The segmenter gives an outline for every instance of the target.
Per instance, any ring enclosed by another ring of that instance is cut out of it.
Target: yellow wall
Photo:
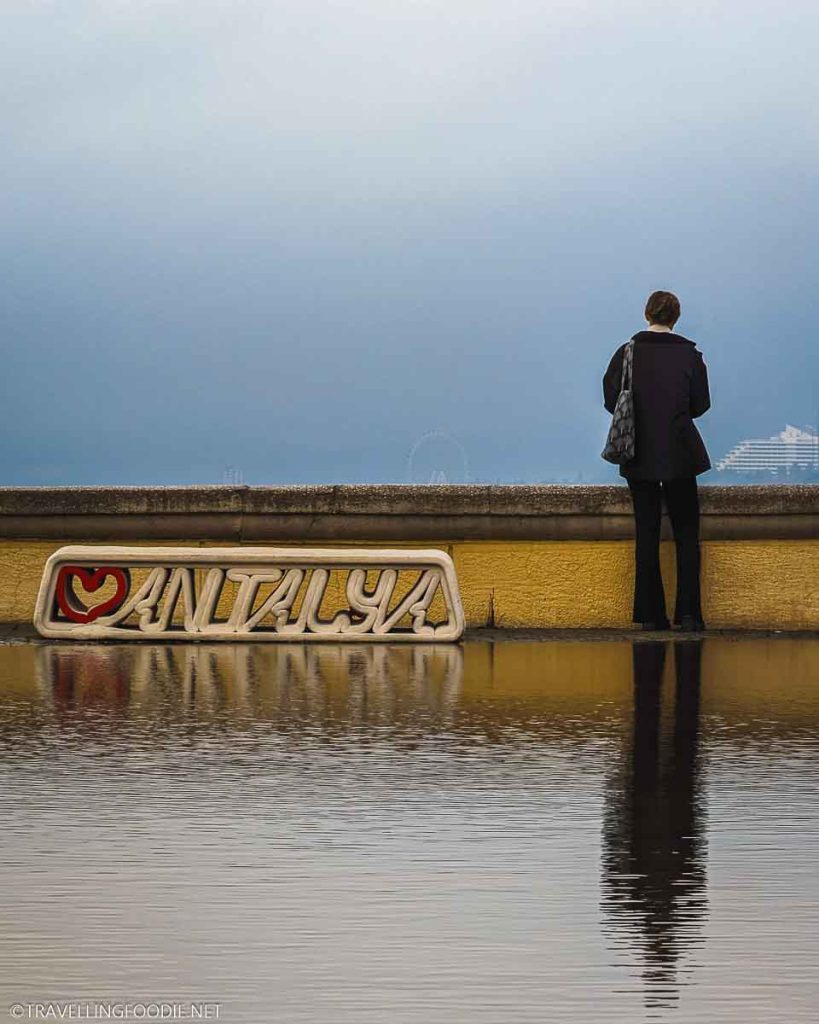
[[[633,545],[631,541],[476,541],[472,542],[374,545],[351,544],[342,546],[438,547],[449,552],[455,561],[468,627],[493,625],[503,628],[604,628],[625,626],[630,623]],[[703,590],[704,612],[708,625],[715,628],[819,629],[819,540],[754,540],[750,541],[712,541],[703,543]],[[0,541],[0,622],[30,622],[45,558],[62,545],[52,541]],[[670,612],[673,607],[673,545],[664,543],[662,555]],[[192,545],[182,539],[172,543]],[[212,541],[192,544],[205,547]]]

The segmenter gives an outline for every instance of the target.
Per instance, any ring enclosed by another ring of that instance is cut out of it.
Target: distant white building
[[[787,473],[795,469],[812,469],[819,470],[819,435],[812,431],[788,425],[781,433],[766,439],[751,439],[740,442],[722,459],[717,462],[716,470],[743,473],[758,471],[776,474],[783,472]]]

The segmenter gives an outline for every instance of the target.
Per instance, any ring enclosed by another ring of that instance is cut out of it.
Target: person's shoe
[[[705,630],[705,625],[703,621],[692,616],[683,616],[680,621],[679,625],[679,629],[684,632],[700,632]]]
[[[669,630],[671,627],[669,622],[666,620],[663,622],[644,622],[640,623],[640,629],[643,631],[649,631],[653,632]]]

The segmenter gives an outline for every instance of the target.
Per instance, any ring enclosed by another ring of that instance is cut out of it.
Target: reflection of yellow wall
[[[468,627],[484,626],[493,622],[497,627],[587,628],[624,626],[630,623],[633,543],[626,541],[472,541],[396,545],[392,547],[439,547],[451,553],[456,566]],[[819,629],[819,540],[722,540],[703,543],[703,577],[704,613],[710,626],[729,628]],[[0,622],[31,622],[44,561],[61,543],[34,541],[1,541],[0,546]],[[670,607],[673,595],[673,547],[664,543],[662,554]],[[334,586],[328,594],[327,615],[335,610],[331,600],[333,591],[340,597],[340,589]],[[335,546],[380,546],[356,544]]]
[[[526,702],[547,700],[556,704],[569,699],[573,707],[596,708],[612,702],[621,702],[630,692],[632,663],[630,643],[603,644],[599,641],[561,642],[545,644],[536,642],[488,643],[467,644],[464,650],[464,665],[462,691],[464,701],[474,701],[499,699]]]
[[[28,711],[20,717],[20,707],[37,705],[46,712],[61,705],[111,707],[134,717],[229,718],[241,729],[260,721],[278,723],[282,728],[339,729],[377,724],[405,727],[414,733],[443,728],[479,730],[500,740],[521,730],[566,737],[627,725],[633,712],[634,679],[631,641],[578,641],[561,639],[553,642],[468,642],[463,645],[315,645],[123,644],[91,645],[79,643],[23,644],[0,647],[0,726],[9,707],[18,721],[31,722]],[[723,739],[794,737],[801,731],[815,735],[819,719],[819,639],[760,638],[750,639],[706,638],[701,661],[701,706],[704,728],[730,726]],[[667,710],[673,703],[677,641],[667,641],[662,691]]]
[[[706,642],[703,649],[702,676],[708,685],[703,689],[703,710],[730,718],[753,707],[755,716],[762,720],[799,722],[807,716],[814,726],[819,715],[819,640],[781,637],[774,639],[759,638],[715,643]]]

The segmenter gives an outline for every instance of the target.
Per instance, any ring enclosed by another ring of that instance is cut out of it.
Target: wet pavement
[[[83,645],[10,642],[0,645],[0,820],[4,823],[0,887],[0,1005],[79,1001],[210,1001],[223,1021],[351,1022],[586,1021],[808,1022],[819,999],[815,918],[819,891],[819,639],[812,637],[617,637],[483,638],[460,646],[320,645]]]

